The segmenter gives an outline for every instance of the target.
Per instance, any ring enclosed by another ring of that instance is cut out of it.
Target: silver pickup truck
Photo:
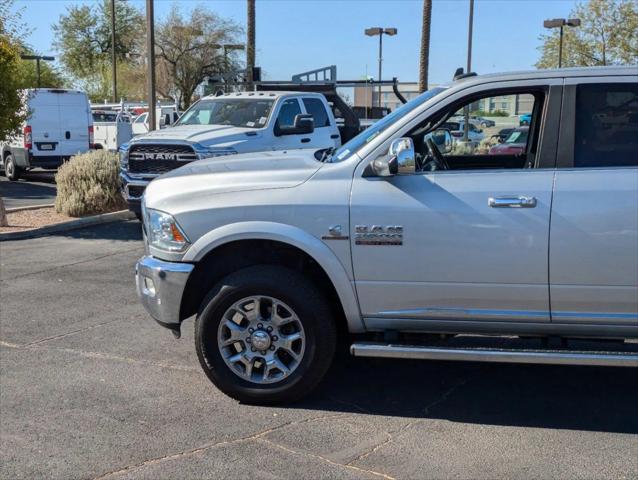
[[[204,373],[225,393],[244,402],[269,403],[297,400],[316,386],[331,364],[338,340],[347,339],[355,356],[618,366],[638,366],[635,340],[638,336],[638,67],[607,67],[486,75],[463,74],[448,86],[433,88],[400,108],[336,150],[285,150],[220,157],[191,163],[150,182],[142,201],[146,254],[136,265],[137,289],[142,302],[153,318],[179,336],[181,321],[196,314],[196,348]],[[532,111],[529,128],[519,140],[521,149],[457,148],[442,124],[468,107],[512,95]],[[602,346],[577,348],[583,342]]]

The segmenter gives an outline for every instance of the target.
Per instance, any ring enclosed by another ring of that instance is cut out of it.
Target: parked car
[[[94,148],[114,151],[118,151],[120,146],[130,141],[133,135],[130,115],[125,112],[92,107],[92,113],[94,128]]]
[[[513,130],[503,143],[493,146],[489,151],[489,155],[519,155],[524,153],[527,145],[529,131],[529,127],[520,127]]]
[[[195,347],[204,372],[223,392],[246,403],[292,402],[310,392],[328,371],[339,339],[349,342],[352,355],[371,357],[638,367],[635,343],[624,342],[638,336],[638,83],[634,67],[596,67],[466,77],[446,86],[434,87],[382,119],[328,156],[313,150],[286,149],[201,160],[172,171],[150,183],[143,198],[143,225],[146,254],[136,265],[137,293],[149,314],[179,337],[181,322],[195,315]],[[539,128],[528,132],[528,149],[518,155],[460,154],[445,150],[431,136],[458,108],[484,98],[512,93],[533,95]],[[615,340],[611,351],[603,342],[578,344],[583,338]]]
[[[514,130],[514,128],[502,128],[504,129],[500,129],[498,133],[491,136],[496,138],[496,140],[500,143],[504,142],[510,135]]]
[[[449,121],[443,124],[442,127],[449,130],[455,143],[463,140],[464,134],[464,127],[465,123],[464,120],[458,119],[454,121]],[[470,122],[468,125],[468,141],[477,146],[485,137],[482,131]]]
[[[26,108],[30,113],[19,134],[9,141],[0,144],[1,157],[5,175],[12,181],[18,180],[21,174],[30,169],[38,167],[49,169],[56,169],[73,155],[88,151],[93,143],[93,126],[88,97],[84,92],[64,89],[41,88],[25,90]]]
[[[179,118],[179,112],[176,106],[173,105],[169,106],[160,106],[156,108],[156,129],[161,129],[167,127],[176,123]],[[135,117],[132,123],[132,130],[134,136],[147,134],[149,131],[149,113],[146,111]]]
[[[324,96],[316,93],[274,92],[249,92],[205,97],[186,111],[175,125],[169,129],[157,131],[135,138],[121,149],[121,175],[123,194],[131,210],[139,215],[140,200],[146,186],[153,178],[194,160],[248,152],[298,149],[303,148],[320,149],[337,148],[341,143],[339,130],[332,112]]]
[[[497,124],[492,120],[484,117],[476,116],[472,116],[471,119],[477,122],[478,125],[482,128],[488,128],[493,127]]]
[[[530,113],[526,113],[519,116],[519,125],[522,126],[529,126],[531,123],[532,114]]]

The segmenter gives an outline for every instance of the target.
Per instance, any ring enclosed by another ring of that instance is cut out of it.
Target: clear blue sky
[[[422,0],[256,0],[257,61],[268,80],[286,80],[295,73],[333,64],[337,64],[339,79],[359,79],[367,72],[377,77],[377,39],[364,36],[363,29],[373,26],[398,27],[398,36],[384,38],[384,78],[395,76],[402,81],[417,81]],[[473,70],[482,73],[532,68],[538,57],[538,37],[542,30],[542,21],[547,18],[567,17],[576,0],[475,0]],[[432,84],[448,81],[456,67],[466,65],[468,0],[434,0],[431,37],[430,76]],[[96,0],[17,0],[16,6],[25,8],[25,16],[35,31],[27,40],[39,53],[56,55],[51,45],[53,37],[51,26],[70,5]],[[177,3],[185,12],[198,4],[204,4],[221,15],[245,25],[246,0],[184,0],[175,2],[169,0],[155,0],[156,19],[165,16],[173,3]],[[145,0],[131,0],[140,9],[144,8]]]

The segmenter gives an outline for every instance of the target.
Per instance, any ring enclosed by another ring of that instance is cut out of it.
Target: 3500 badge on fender
[[[403,245],[403,226],[395,225],[389,225],[385,226],[381,225],[374,225],[370,226],[366,225],[357,225],[355,228],[355,245],[374,245],[378,246],[391,245]]]

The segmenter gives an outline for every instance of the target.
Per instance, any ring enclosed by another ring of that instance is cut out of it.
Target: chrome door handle
[[[521,196],[507,196],[502,197],[490,197],[488,200],[488,206],[494,208],[533,208],[537,206],[537,201],[535,197]]]

